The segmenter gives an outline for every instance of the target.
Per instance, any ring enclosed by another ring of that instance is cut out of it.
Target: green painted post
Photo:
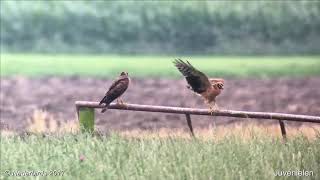
[[[95,113],[94,108],[80,107],[78,109],[77,107],[79,123],[81,132],[88,132],[92,133],[94,130],[94,125]]]

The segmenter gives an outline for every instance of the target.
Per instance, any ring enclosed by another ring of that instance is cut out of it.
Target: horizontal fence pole
[[[290,121],[307,122],[320,123],[320,116],[296,115],[292,114],[261,112],[238,111],[232,110],[218,110],[211,114],[210,109],[204,109],[186,108],[180,107],[158,106],[149,105],[129,104],[124,105],[115,103],[111,103],[108,107],[108,109],[128,110],[133,111],[157,112],[167,113],[188,114],[198,115],[217,116],[223,116],[232,117],[245,118],[268,119],[285,120]],[[76,101],[75,104],[78,107],[101,108],[105,107],[103,105],[99,105],[99,102],[80,101]]]

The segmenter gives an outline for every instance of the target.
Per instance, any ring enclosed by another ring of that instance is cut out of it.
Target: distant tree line
[[[209,1],[180,2],[176,1],[155,2],[149,1],[70,1],[25,1],[1,0],[1,51],[7,52],[90,53],[140,53],[149,54],[153,53],[160,54],[287,54],[320,53],[320,2],[314,1],[286,1],[282,2],[272,1],[244,1],[240,2],[222,1],[215,2]]]

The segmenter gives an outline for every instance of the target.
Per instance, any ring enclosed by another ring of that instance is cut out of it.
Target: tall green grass
[[[155,179],[277,179],[274,174],[277,171],[300,170],[313,171],[313,176],[307,179],[320,179],[320,137],[310,141],[302,136],[291,139],[285,144],[279,139],[265,137],[253,136],[251,140],[245,141],[236,136],[229,136],[219,141],[195,139],[163,138],[142,139],[126,138],[113,134],[108,136],[72,135],[50,135],[44,136],[40,135],[5,137],[1,137],[1,179],[9,179],[6,172],[30,170],[41,171],[63,170],[65,175],[56,177],[52,176],[46,178],[51,179]],[[294,180],[302,177],[293,177]]]
[[[252,56],[248,57],[238,56],[193,56],[189,57],[173,56],[127,56],[105,55],[48,55],[26,54],[1,54],[1,76],[11,76],[15,75],[32,76],[45,76],[49,75],[66,76],[78,75],[83,76],[116,77],[121,71],[127,71],[131,77],[181,77],[181,75],[173,65],[172,62],[175,58],[181,58],[185,60],[189,60],[195,67],[211,76],[230,77],[271,77],[290,76],[295,77],[320,75],[320,56]]]

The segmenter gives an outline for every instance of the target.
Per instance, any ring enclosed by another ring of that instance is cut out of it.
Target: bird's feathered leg
[[[101,113],[104,113],[107,109],[107,105],[104,105],[106,106],[102,108]]]
[[[216,112],[217,111],[219,110],[219,106],[217,105],[216,101],[214,101],[213,108]]]
[[[209,111],[211,115],[213,115],[215,111],[216,113],[217,109],[218,111],[219,109],[215,101],[214,101],[210,103],[208,102],[209,107]]]
[[[126,103],[120,98],[118,98],[117,101],[117,103],[121,105],[126,106]]]
[[[209,106],[209,111],[211,115],[213,114],[213,110],[211,109],[213,109],[211,103],[207,101],[209,100],[205,99],[204,100],[205,104]]]
[[[108,108],[109,104],[107,102],[106,104],[107,98],[107,96],[106,96],[100,101],[99,105],[104,105],[104,106],[101,111],[101,113],[104,113]]]

